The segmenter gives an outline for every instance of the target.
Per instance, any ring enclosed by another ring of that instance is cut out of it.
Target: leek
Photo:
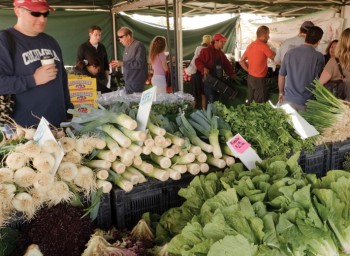
[[[121,174],[118,174],[112,171],[109,171],[110,176],[109,174],[108,181],[109,181],[116,185],[122,189],[126,192],[130,192],[133,188],[133,184],[129,181],[122,177]]]
[[[225,143],[229,140],[234,136],[231,129],[230,125],[221,117],[218,117],[218,123],[219,135],[221,139],[222,137],[221,141]]]
[[[110,162],[112,162],[116,160],[116,155],[110,150],[99,150],[97,154],[96,153],[96,157],[102,160],[106,160]]]
[[[125,172],[126,168],[125,164],[121,163],[121,162],[117,160],[113,162],[112,161],[111,169],[117,173],[121,174],[121,173]]]
[[[176,117],[176,121],[179,126],[179,130],[181,131],[184,136],[188,137],[192,144],[193,144],[200,147],[203,151],[210,153],[213,152],[213,146],[205,142],[198,137],[195,130],[186,118],[183,112],[181,115]]]
[[[188,172],[192,174],[193,175],[197,175],[200,171],[200,165],[197,163],[189,163],[191,164],[187,164],[187,168]]]
[[[323,86],[318,80],[314,80],[313,83],[314,87],[311,91],[315,97],[315,99],[311,99],[306,102],[306,111],[300,114],[319,131],[322,132],[326,128],[331,127],[337,120],[342,118],[342,115],[345,111],[345,105]]]
[[[156,135],[163,136],[166,134],[166,130],[162,128],[157,126],[154,124],[149,120],[148,121],[146,127],[148,128],[151,133]]]
[[[161,155],[168,157],[168,158],[172,158],[175,154],[175,151],[171,148],[164,148],[163,150],[163,154]]]
[[[160,156],[153,153],[151,153],[150,156],[152,160],[153,161],[158,164],[161,168],[165,169],[170,167],[172,164],[172,163],[170,159],[170,158],[164,156]]]
[[[167,168],[166,171],[170,172],[169,173],[170,178],[173,180],[180,180],[181,178],[181,173],[177,170],[171,168]]]
[[[142,183],[147,181],[147,180],[143,174],[137,169],[134,167],[130,166],[126,168],[127,172],[132,174],[138,176],[139,180],[138,178],[138,183]]]
[[[170,177],[170,176],[169,172],[158,167],[154,166],[153,170],[149,173],[145,174],[147,175],[154,178],[159,180],[161,181],[165,181],[169,179]]]
[[[153,165],[144,161],[145,162],[140,163],[142,164],[136,166],[134,165],[132,166],[139,170],[145,174],[150,173],[153,171],[154,167]]]
[[[109,123],[114,123],[126,128],[132,130],[136,129],[137,125],[137,121],[132,118],[126,114],[122,112],[113,112],[108,110],[102,109],[97,109],[91,108],[88,113],[82,113],[77,110],[73,109],[69,109],[66,111],[70,114],[74,115],[73,120],[72,118],[72,123],[83,124],[84,126],[80,131],[80,133],[85,133],[94,129],[104,124]]]
[[[119,130],[125,134],[130,140],[134,142],[138,141],[143,142],[146,138],[146,132],[143,131],[131,130],[121,126],[118,126]]]
[[[325,143],[331,142],[342,141],[346,140],[349,136],[350,130],[350,108],[347,102],[344,101],[337,98],[331,93],[318,81],[314,79],[313,83],[314,87],[311,91],[314,95],[314,99],[311,99],[306,102],[306,110],[300,114],[322,134],[316,137],[316,144],[319,145]]]
[[[166,139],[167,138],[171,139],[172,144],[174,144],[180,146],[180,147],[184,145],[185,144],[185,140],[182,138],[176,135],[172,134],[168,132],[164,135]]]
[[[175,164],[189,164],[195,161],[195,155],[192,153],[187,153],[181,156],[177,155],[175,155],[175,156],[171,158],[171,161]]]
[[[115,156],[119,156],[121,153],[121,149],[117,142],[112,138],[108,135],[106,134],[104,138],[105,142],[106,142],[107,146]]]
[[[87,167],[99,169],[105,169],[107,170],[111,168],[112,164],[112,163],[106,160],[96,160],[98,159],[94,160],[86,161],[85,164]]]
[[[115,140],[121,147],[125,147],[126,148],[130,146],[131,144],[131,140],[122,132],[113,125],[111,124],[105,124],[101,126],[101,129]]]
[[[183,164],[175,164],[177,165],[173,165],[171,168],[179,172],[181,173],[179,174],[183,174],[187,172],[187,165]]]
[[[225,167],[226,167],[226,161],[222,159],[216,158],[212,155],[211,154],[207,154],[207,162],[208,164],[216,167],[222,169]]]

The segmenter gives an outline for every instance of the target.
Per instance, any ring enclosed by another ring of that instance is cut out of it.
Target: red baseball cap
[[[227,38],[221,34],[219,32],[217,35],[216,33],[213,37],[213,40],[216,41],[222,40],[223,41],[227,41]]]
[[[52,7],[51,8],[46,0],[14,0],[13,4],[15,8],[16,7],[23,7],[31,11],[38,12],[46,10],[55,11]]]

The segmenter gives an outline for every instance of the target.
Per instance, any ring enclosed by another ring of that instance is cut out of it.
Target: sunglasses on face
[[[35,17],[39,17],[41,16],[45,17],[45,18],[49,16],[50,12],[51,11],[43,12],[45,13],[31,11],[25,8],[21,8],[23,9],[30,13],[31,15],[31,16]]]
[[[128,35],[125,34],[117,37],[120,39],[121,39],[126,36]]]

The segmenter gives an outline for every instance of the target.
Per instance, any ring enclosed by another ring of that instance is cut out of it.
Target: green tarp
[[[112,14],[107,12],[81,11],[62,11],[58,10],[50,15],[46,32],[54,37],[59,43],[62,49],[65,65],[74,65],[76,61],[76,55],[79,45],[88,39],[88,28],[92,25],[97,25],[101,27],[103,31],[102,36],[102,43],[106,46],[108,54],[110,60],[113,59],[113,47]],[[233,53],[235,44],[235,25],[238,18],[234,18],[221,23],[201,29],[193,30],[187,30],[183,31],[183,58],[188,60],[192,58],[193,53],[195,49],[201,42],[202,35],[209,34],[221,33],[228,36],[229,40],[225,45],[224,52]],[[134,32],[135,38],[143,43],[147,50],[153,37],[157,35],[167,36],[167,29],[158,27],[136,21],[127,16],[117,15],[116,23],[117,29],[122,26],[129,26]],[[15,24],[16,20],[13,10],[0,10],[0,29],[6,28]],[[123,48],[121,44],[117,42],[117,48],[118,58],[122,58]],[[173,33],[171,30],[170,34],[173,40]],[[174,42],[172,41],[171,45],[174,46]]]
[[[49,16],[47,28],[45,32],[54,37],[59,43],[62,49],[64,61],[65,65],[74,65],[76,62],[77,49],[84,41],[88,40],[88,30],[91,25],[97,25],[101,27],[103,31],[102,36],[102,42],[107,47],[108,55],[112,59],[113,48],[113,44],[111,14],[106,12],[69,11],[56,11]],[[0,28],[3,29],[14,25],[16,21],[16,17],[13,10],[0,10]]]

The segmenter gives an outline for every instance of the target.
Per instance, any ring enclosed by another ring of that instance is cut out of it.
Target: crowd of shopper
[[[41,117],[45,117],[52,125],[57,126],[71,117],[66,112],[72,105],[69,95],[67,79],[60,46],[54,38],[45,33],[48,17],[54,10],[46,0],[14,0],[14,12],[17,18],[16,24],[0,33],[0,91],[0,95],[12,95],[15,105],[12,117],[18,124],[26,127],[37,125]],[[331,41],[324,55],[316,49],[323,35],[322,29],[309,21],[305,21],[301,25],[297,36],[284,40],[276,54],[268,45],[270,30],[268,26],[260,26],[256,32],[256,39],[247,48],[239,62],[242,68],[247,71],[248,103],[255,102],[260,103],[269,100],[265,80],[268,68],[267,63],[268,59],[280,65],[278,83],[280,104],[290,103],[297,111],[305,109],[305,102],[311,97],[310,88],[312,80],[319,78],[323,84],[333,80],[343,80],[346,85],[344,92],[346,100],[350,100],[350,29],[345,29],[338,40]],[[88,31],[89,38],[77,48],[77,63],[74,68],[76,73],[90,76],[96,78],[98,91],[103,93],[112,91],[108,87],[108,80],[112,69],[122,67],[126,94],[144,92],[150,63],[153,75],[151,84],[156,87],[158,93],[166,93],[168,83],[165,75],[169,72],[166,37],[156,35],[150,44],[148,60],[145,46],[135,38],[132,30],[127,27],[120,27],[117,32],[118,41],[124,46],[123,59],[110,61],[105,46],[101,43],[102,29],[94,24]],[[205,83],[208,75],[221,79],[225,75],[235,80],[236,75],[232,64],[223,52],[223,48],[227,39],[223,34],[203,35],[201,44],[195,50],[190,65],[186,70],[191,76],[191,92],[195,98],[197,108],[206,109],[207,103],[218,100],[218,92]],[[41,56],[50,54],[55,63],[46,65],[41,64]]]

